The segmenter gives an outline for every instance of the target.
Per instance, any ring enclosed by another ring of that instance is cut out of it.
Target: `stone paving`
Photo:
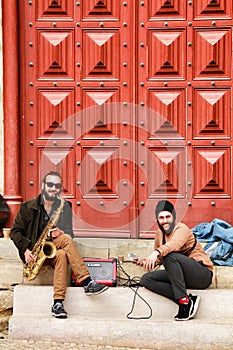
[[[103,346],[91,345],[87,344],[67,343],[54,342],[32,341],[24,341],[14,340],[8,339],[7,335],[7,331],[3,332],[0,332],[0,349],[3,350],[56,350],[60,349],[65,350],[117,350],[147,350],[149,349],[129,348],[121,347]]]

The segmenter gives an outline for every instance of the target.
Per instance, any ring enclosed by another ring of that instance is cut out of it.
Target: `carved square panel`
[[[75,128],[73,115],[74,115],[74,89],[38,89],[38,138],[75,138],[74,131]]]
[[[170,30],[168,29],[157,30],[153,29],[149,30],[148,35],[148,78],[153,80],[154,79],[184,79],[186,75],[186,30],[182,28],[175,28]]]
[[[63,180],[63,188],[62,190],[66,197],[75,198],[75,167],[73,166],[75,163],[75,151],[73,147],[58,146],[54,147],[50,146],[46,146],[44,147],[38,147],[38,164],[40,177],[38,178],[42,179],[47,172],[51,171],[55,171],[59,172],[62,176]]]
[[[210,80],[221,78],[230,79],[232,74],[232,65],[231,61],[232,51],[232,30],[229,28],[219,28],[211,29],[200,28],[196,29],[195,28],[194,37],[195,42],[193,46],[194,50],[194,78],[199,79],[212,79]]]
[[[196,19],[204,19],[208,18],[212,20],[212,19],[217,18],[228,19],[232,19],[232,1],[226,0],[199,0],[195,2],[194,11],[195,20]]]
[[[118,161],[119,157],[119,149],[116,147],[82,147],[82,158],[79,175],[79,179],[81,184],[80,188],[82,196],[84,197],[88,196],[92,198],[99,198],[101,201],[101,198],[116,198],[119,194],[117,190],[116,184],[120,178],[120,169]]]
[[[54,20],[62,19],[69,20],[74,19],[74,3],[73,1],[61,0],[38,0],[40,1],[35,1],[36,9],[36,18],[39,20],[51,20],[56,19]]]
[[[38,46],[41,50],[37,50],[38,74],[37,72],[38,79],[62,79],[60,80],[74,79],[74,37],[74,33],[72,29],[60,30],[51,30],[45,31],[47,30],[38,30]]]
[[[119,89],[104,88],[100,89],[96,88],[97,89],[91,88],[93,89],[83,88],[82,100],[83,108],[81,115],[82,123],[81,121],[82,138],[106,138],[119,137],[119,122],[117,119],[119,114],[116,110],[114,103],[120,101],[119,93]]]
[[[231,110],[232,109],[231,102],[231,88],[213,89],[206,89],[194,89],[193,117],[193,138],[231,138]]]
[[[148,3],[148,8],[149,18],[150,20],[155,19],[182,19],[186,18],[187,14],[186,13],[186,7],[187,1],[185,0],[149,0]]]
[[[87,80],[119,80],[120,65],[121,59],[120,40],[119,31],[114,29],[94,29],[90,30],[86,28],[83,33],[83,68],[82,72],[83,76],[82,79]],[[92,54],[87,54],[87,52]],[[116,51],[118,53],[116,56]]]
[[[216,198],[220,197],[229,198],[231,197],[231,190],[230,185],[229,176],[231,176],[231,151],[229,147],[208,148],[200,147],[195,147],[194,150],[194,197],[197,198],[205,197],[212,198]]]
[[[91,20],[95,19],[106,20],[115,20],[120,18],[120,7],[117,2],[118,1],[112,0],[100,0],[102,1],[94,0],[91,0],[87,1],[83,1],[82,4],[82,17],[85,21],[85,19]]]
[[[186,138],[186,110],[185,112],[186,104],[186,89],[150,89],[148,97],[148,105],[149,109],[153,110],[153,113],[148,112],[149,117],[148,122],[150,133],[151,133],[150,138],[156,137],[156,138],[162,138],[177,139]]]
[[[186,151],[184,147],[152,147],[152,145],[149,149],[151,153],[148,160],[148,176],[149,196],[150,198],[163,196],[168,197],[181,198],[185,198],[186,192]]]

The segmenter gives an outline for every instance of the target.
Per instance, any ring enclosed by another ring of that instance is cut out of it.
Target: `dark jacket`
[[[42,210],[41,203],[41,195],[35,198],[22,203],[21,204],[13,225],[11,231],[11,238],[19,251],[19,255],[22,261],[25,262],[24,252],[28,249],[32,250],[37,240],[37,236],[39,224],[40,215]],[[68,234],[73,238],[72,215],[71,202],[65,201],[64,207],[56,226]]]

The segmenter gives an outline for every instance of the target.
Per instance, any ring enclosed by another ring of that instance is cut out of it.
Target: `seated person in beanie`
[[[52,315],[57,318],[67,318],[67,313],[64,308],[63,303],[66,294],[67,286],[68,263],[70,264],[73,271],[79,281],[83,283],[84,287],[84,291],[86,295],[94,295],[105,291],[108,287],[104,285],[96,283],[91,277],[86,265],[81,257],[73,240],[72,217],[72,212],[70,203],[65,200],[64,205],[57,222],[56,227],[52,228],[48,232],[52,239],[52,241],[56,247],[56,253],[55,257],[45,260],[45,263],[50,264],[54,269],[54,293],[53,297],[54,301],[51,310]],[[45,175],[41,185],[41,193],[35,198],[27,201],[21,204],[19,211],[15,219],[11,232],[11,238],[18,249],[21,260],[26,264],[33,264],[35,257],[32,251],[34,246],[42,233],[47,231],[46,226],[53,214],[61,204],[61,200],[59,196],[62,188],[62,180],[59,173],[51,171]]]
[[[148,270],[152,270],[158,265],[163,265],[165,270],[159,270],[151,271],[143,275],[141,279],[140,284],[153,292],[163,296],[171,300],[179,305],[179,309],[177,315],[173,318],[178,321],[183,321],[188,320],[194,317],[198,309],[200,297],[191,294],[187,295],[187,289],[205,289],[209,287],[212,281],[213,269],[213,265],[210,259],[204,251],[201,245],[196,239],[193,233],[185,224],[180,222],[176,223],[176,214],[173,204],[166,200],[158,201],[155,213],[159,229],[155,234],[154,251],[146,258],[137,258],[137,263]]]

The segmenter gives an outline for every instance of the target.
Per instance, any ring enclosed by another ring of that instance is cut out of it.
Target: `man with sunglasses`
[[[71,203],[65,200],[63,209],[55,227],[48,232],[57,249],[55,257],[45,261],[54,268],[54,302],[51,309],[52,315],[58,318],[66,318],[67,314],[64,308],[63,303],[66,293],[67,283],[68,262],[71,266],[72,270],[78,279],[84,286],[84,291],[86,295],[93,295],[101,293],[109,287],[95,282],[97,281],[92,280],[89,272],[85,264],[78,251],[73,239],[72,214]],[[60,205],[61,201],[59,198],[62,187],[62,180],[59,173],[52,171],[44,176],[41,186],[41,194],[35,198],[22,203],[15,219],[11,232],[11,238],[18,249],[21,260],[26,264],[34,262],[33,248],[48,223],[50,218]]]

